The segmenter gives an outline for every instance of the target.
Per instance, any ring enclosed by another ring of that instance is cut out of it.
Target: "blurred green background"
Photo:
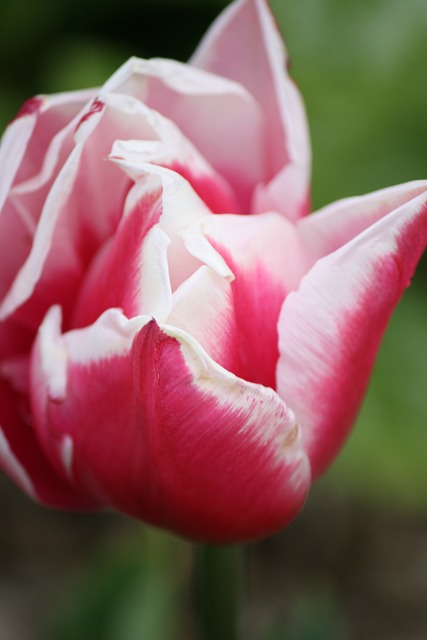
[[[248,581],[241,613],[242,638],[249,640],[291,640],[340,639],[409,640],[427,637],[427,463],[427,362],[426,286],[427,266],[425,260],[390,324],[358,424],[337,462],[316,486],[302,515],[286,531],[263,543],[246,547]],[[358,194],[403,181],[427,177],[427,2],[418,0],[270,0],[291,55],[291,70],[305,98],[313,144],[313,208],[344,196]],[[191,545],[110,514],[79,516],[40,510],[2,479],[1,483],[0,576],[0,640],[198,640]],[[26,98],[35,94],[99,85],[130,55],[188,58],[204,31],[226,2],[218,0],[150,0],[92,1],[2,0],[0,7],[0,122],[2,130]]]

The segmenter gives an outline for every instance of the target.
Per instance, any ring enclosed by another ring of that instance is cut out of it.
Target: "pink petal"
[[[75,491],[66,480],[60,477],[55,473],[41,449],[30,422],[30,414],[25,397],[11,389],[5,380],[0,377],[0,466],[24,492],[34,499],[51,506],[74,509],[83,509],[98,506],[94,500]]]
[[[5,322],[0,322],[0,360],[7,357],[18,354],[28,353],[32,343],[34,336],[33,332],[27,330],[13,322],[7,321]]]
[[[124,160],[128,167],[132,164],[135,168],[134,173],[138,173],[137,165],[143,163],[154,163],[172,169],[185,177],[211,210],[215,212],[222,212],[239,211],[239,205],[230,187],[222,176],[217,172],[213,168],[176,126],[174,123],[157,112],[140,103],[141,118],[147,120],[157,139],[132,140],[116,141],[110,155],[110,159]]]
[[[214,363],[189,335],[142,317],[129,322],[117,312],[106,313],[94,326],[60,336],[56,310],[46,318],[37,343],[33,369],[33,405],[38,431],[57,466],[64,465],[60,452],[64,439],[72,443],[73,456],[68,470],[76,485],[128,514],[199,540],[228,542],[258,537],[277,530],[289,521],[301,507],[310,482],[310,473],[292,415],[274,392],[236,378]]]
[[[254,206],[255,211],[277,210],[285,214],[294,220],[309,211],[310,146],[305,113],[299,93],[286,72],[287,57],[282,40],[265,0],[241,0],[230,5],[211,27],[191,60],[193,65],[241,83],[260,104],[265,118],[265,151],[267,163],[266,184],[259,184],[255,193]]]
[[[266,160],[263,145],[263,128],[262,115],[259,105],[242,86],[234,82],[171,60],[156,59],[144,60],[132,58],[104,86],[105,91],[127,93],[137,97],[146,104],[173,121],[209,163],[231,186],[242,210],[248,212],[253,191],[257,184],[264,181],[266,176]]]
[[[253,216],[224,215],[204,217],[181,234],[188,249],[202,262],[218,272],[222,279],[205,272],[197,273],[174,293],[172,313],[167,322],[181,328],[195,336],[203,347],[215,360],[240,377],[272,388],[276,388],[276,368],[279,355],[277,326],[280,310],[287,294],[297,286],[306,268],[305,261],[295,226],[279,214],[272,213]],[[231,283],[227,272],[221,270],[220,265],[215,265],[211,251],[221,256],[235,277]]]
[[[199,219],[208,216],[214,217],[186,179],[174,171],[154,164],[137,161],[127,156],[120,158],[110,158],[136,182],[129,192],[125,205],[125,216],[136,208],[142,206],[153,185],[161,189],[161,216],[159,220],[159,227],[167,236],[171,243],[168,249],[168,257],[170,281],[173,291],[201,265],[186,249],[180,237],[182,231]]]
[[[132,140],[128,141],[115,141],[109,159],[124,167],[132,177],[141,175],[141,168],[149,163],[161,166],[172,170],[184,177],[191,185],[210,210],[216,213],[222,213],[232,211],[239,211],[239,206],[230,187],[222,177],[214,171],[194,149],[194,154],[190,155],[185,153],[186,149],[182,146],[175,148],[168,142],[159,141]]]
[[[294,410],[303,435],[303,441],[311,462],[314,476],[318,475],[333,459],[351,427],[363,397],[380,341],[390,316],[404,289],[409,285],[412,274],[427,242],[427,196],[425,192],[385,216],[337,250],[318,261],[302,281],[298,291],[290,294],[284,303],[279,322],[280,350],[281,355],[278,366],[278,393]],[[334,238],[335,232],[325,215],[325,236],[329,231]],[[360,213],[363,219],[365,211],[362,206]],[[353,219],[353,229],[358,227]]]
[[[85,326],[92,323],[106,310],[112,307],[121,307],[129,318],[145,312],[158,316],[164,305],[169,308],[167,288],[170,288],[165,251],[168,243],[165,234],[159,236],[162,232],[154,227],[161,217],[161,189],[156,182],[151,191],[147,190],[144,196],[122,220],[113,238],[103,246],[90,268],[77,298],[71,323],[73,327]],[[158,310],[158,298],[167,298]]]
[[[93,323],[101,313],[111,307],[120,307],[128,317],[145,314],[163,321],[170,312],[172,285],[174,289],[201,265],[186,249],[179,235],[180,231],[201,217],[209,216],[209,211],[182,176],[169,169],[124,158],[120,159],[114,158],[115,162],[137,180],[126,201],[123,217],[113,238],[102,247],[89,269],[76,301],[70,327],[80,327]]]
[[[427,181],[415,181],[379,190],[366,195],[342,199],[327,206],[298,222],[298,233],[311,266],[318,259],[334,251],[389,213],[427,190]]]
[[[130,180],[111,163],[105,161],[115,137],[123,137],[145,135],[147,131],[146,122],[140,118],[138,113],[132,113],[133,105],[111,96],[104,108],[90,111],[80,121],[76,135],[76,144],[62,168],[48,194],[36,232],[30,253],[1,304],[0,317],[5,318],[13,314],[23,324],[30,327],[36,327],[50,305],[55,302],[62,304],[68,316],[72,307],[77,290],[91,260],[101,244],[114,232],[121,217],[124,198],[130,186]]]
[[[17,117],[10,125],[3,136],[0,152],[0,174],[2,178],[0,189],[0,254],[2,258],[2,268],[0,276],[0,299],[4,296],[20,266],[29,254],[36,226],[40,215],[42,204],[47,194],[46,188],[40,199],[33,196],[34,187],[32,183],[36,174],[44,168],[45,175],[49,170],[46,166],[54,163],[51,145],[51,138],[59,138],[63,129],[89,98],[88,92],[76,92],[69,94],[59,94],[55,96],[35,98],[25,103]],[[27,182],[28,188],[22,188]]]

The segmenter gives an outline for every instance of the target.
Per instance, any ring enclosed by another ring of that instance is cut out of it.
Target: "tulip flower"
[[[310,151],[305,114],[298,91],[286,71],[287,54],[265,0],[237,0],[217,19],[188,64],[160,59],[131,59],[99,89],[37,97],[27,102],[5,133],[0,151],[0,457],[1,467],[27,495],[47,505],[75,509],[111,508],[192,539],[224,543],[259,538],[280,530],[300,511],[312,482],[335,458],[357,416],[387,321],[411,278],[427,242],[427,181],[413,182],[336,202],[309,216]]]

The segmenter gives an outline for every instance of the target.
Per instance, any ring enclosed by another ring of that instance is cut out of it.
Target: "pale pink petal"
[[[134,109],[135,100],[130,98],[122,99],[118,96],[105,96],[105,102],[96,101],[80,119],[76,133],[76,142],[47,196],[29,256],[23,265],[1,305],[0,315],[3,319],[13,314],[26,326],[36,327],[49,306],[56,302],[62,304],[68,316],[78,288],[90,262],[101,244],[114,232],[122,214],[123,202],[131,183],[128,177],[111,163],[105,161],[115,137],[136,137],[149,134],[151,130]]]
[[[77,91],[75,92],[66,92],[49,96],[38,96],[30,99],[22,106],[17,115],[6,130],[1,141],[0,156],[0,169],[2,177],[2,184],[0,190],[0,211],[11,186],[22,182],[38,172],[42,164],[51,140],[58,131],[65,127],[88,101],[93,94],[93,91]]]
[[[310,471],[292,414],[273,391],[238,379],[214,363],[190,336],[168,326],[160,327],[148,317],[129,321],[112,310],[89,328],[60,335],[57,312],[49,314],[42,328],[35,352],[33,371],[33,406],[38,432],[57,467],[64,469],[63,441],[75,452],[66,467],[75,485],[124,512],[199,540],[226,542],[258,537],[280,529],[301,509],[310,481]]]
[[[297,226],[300,240],[306,251],[306,255],[311,265],[320,258],[337,249],[389,213],[427,190],[427,181],[415,181],[379,190],[365,195],[342,199],[324,207],[315,213],[298,222]]]
[[[384,217],[336,251],[319,260],[302,281],[298,291],[290,294],[284,303],[279,321],[280,353],[277,376],[277,392],[294,410],[303,435],[303,440],[316,476],[330,463],[344,440],[360,406],[381,338],[390,316],[404,289],[409,285],[412,274],[427,242],[427,196],[425,192]]]
[[[23,157],[26,151],[29,140],[36,124],[36,116],[34,113],[23,116],[12,122],[3,135],[0,148],[0,173],[2,177],[0,188],[0,211],[1,211],[10,189],[14,181]]]
[[[4,135],[0,149],[0,173],[2,177],[0,188],[0,254],[2,258],[2,269],[0,275],[0,299],[4,296],[20,267],[29,254],[39,216],[50,185],[49,180],[57,163],[60,148],[70,131],[69,122],[88,99],[88,92],[73,93],[34,98],[24,104],[16,119],[11,123]],[[62,153],[62,161],[67,157]],[[72,149],[68,143],[68,152]]]
[[[213,360],[228,370],[235,372],[239,369],[238,354],[238,339],[234,303],[230,280],[216,270],[204,265],[180,285],[173,295],[171,312],[166,321],[168,325],[184,330],[197,341]]]
[[[255,186],[266,179],[266,162],[263,138],[263,116],[259,105],[245,89],[239,84],[175,61],[162,59],[144,60],[132,58],[106,83],[103,90],[130,94],[137,97],[146,104],[172,120],[218,173],[224,177],[233,190],[242,211],[249,212],[250,203]]]
[[[286,71],[287,57],[282,40],[268,6],[266,0],[241,0],[229,6],[211,27],[190,62],[194,65],[240,83],[253,95],[262,108],[265,120],[265,154],[267,165],[266,184],[260,183],[256,189],[253,206],[255,211],[275,210],[284,213],[291,219],[295,219],[307,213],[309,208],[310,145],[304,108],[299,93]]]
[[[138,111],[142,119],[147,122],[152,132],[143,139],[133,140],[121,140],[114,143],[110,157],[126,160],[134,164],[151,162],[175,170],[186,178],[211,210],[215,212],[224,212],[239,211],[239,206],[231,188],[222,176],[217,172],[212,167],[191,142],[187,139],[173,122],[156,111],[149,108],[138,100],[132,99],[135,104],[134,109]]]

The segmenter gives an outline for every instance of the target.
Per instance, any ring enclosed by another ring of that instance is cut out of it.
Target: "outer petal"
[[[389,213],[427,190],[427,181],[415,181],[379,190],[365,195],[347,198],[335,202],[323,208],[315,213],[301,220],[297,224],[298,233],[307,261],[307,265],[311,266],[320,258],[334,251]]]
[[[38,188],[39,198],[35,193],[35,182],[41,182],[35,178],[39,173],[44,175],[44,182],[48,181],[48,173],[52,174],[58,153],[57,144],[50,145],[52,137],[56,142],[66,137],[68,124],[89,99],[89,92],[76,92],[55,95],[46,97],[42,96],[26,101],[14,121],[10,124],[3,137],[0,149],[0,174],[2,178],[0,188],[0,254],[2,258],[2,267],[0,275],[0,299],[4,296],[19,268],[28,255],[47,190]]]
[[[279,346],[281,355],[278,366],[278,393],[294,410],[302,430],[304,442],[316,477],[330,462],[345,438],[359,408],[382,336],[390,316],[404,289],[409,285],[410,279],[427,242],[427,194],[423,193],[390,213],[333,253],[318,261],[302,281],[299,290],[289,295],[283,306],[279,322]]]
[[[79,509],[99,506],[97,502],[91,498],[83,495],[71,487],[67,481],[57,475],[44,455],[36,438],[30,421],[28,403],[25,397],[11,388],[12,387],[0,376],[0,466],[14,481],[21,489],[31,497],[50,506]]]
[[[306,118],[300,95],[285,70],[287,59],[282,40],[265,0],[241,0],[230,5],[220,16],[210,29],[190,61],[194,65],[238,82],[247,88],[261,106],[265,117],[265,151],[268,164],[265,185],[260,184],[255,192],[254,207],[256,211],[276,210],[284,213],[293,220],[308,212],[309,206],[310,149]]]
[[[39,433],[51,458],[58,467],[62,465],[60,453],[65,440],[73,453],[67,460],[67,472],[78,486],[127,513],[200,540],[228,542],[254,538],[271,533],[285,525],[301,507],[310,482],[310,471],[292,415],[274,392],[234,377],[213,362],[191,337],[168,326],[159,327],[152,319],[140,317],[128,322],[119,312],[109,311],[92,327],[60,336],[57,311],[52,310],[42,327],[35,351],[33,367],[33,406]]]

